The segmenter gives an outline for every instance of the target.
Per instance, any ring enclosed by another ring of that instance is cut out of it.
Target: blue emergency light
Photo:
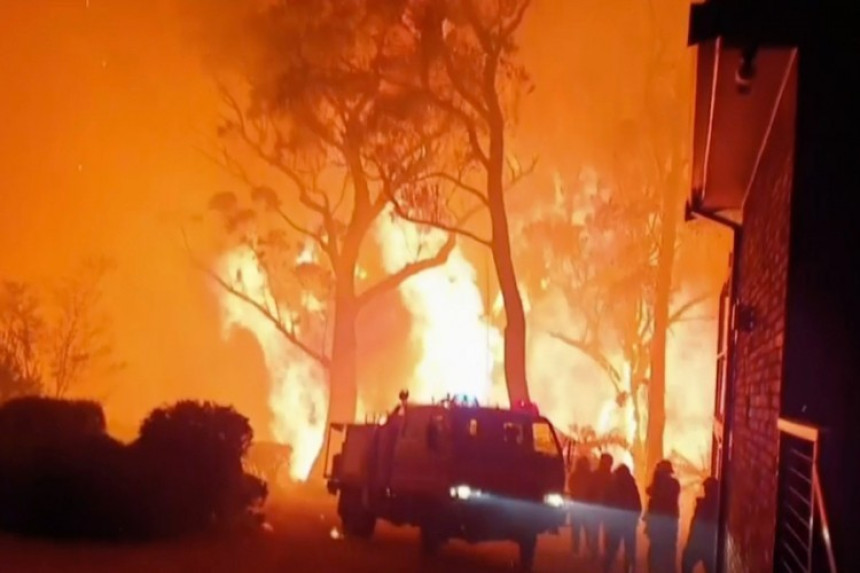
[[[478,401],[476,397],[465,394],[461,394],[456,396],[455,397],[455,401],[458,405],[466,407],[479,407]]]
[[[449,394],[441,403],[457,407],[479,407],[479,403],[476,397],[465,394],[459,394],[451,395]]]

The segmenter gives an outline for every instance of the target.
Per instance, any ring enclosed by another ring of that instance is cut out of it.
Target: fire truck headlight
[[[565,504],[565,499],[561,494],[557,493],[549,493],[544,496],[543,503],[554,508],[562,508]]]
[[[466,500],[479,497],[483,494],[478,490],[474,489],[467,485],[457,485],[459,486],[452,487],[449,492],[451,497],[455,499]]]

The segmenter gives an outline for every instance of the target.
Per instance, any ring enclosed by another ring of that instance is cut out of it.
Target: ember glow
[[[328,393],[325,374],[318,364],[289,343],[271,322],[246,302],[222,290],[218,290],[225,337],[237,328],[245,329],[253,335],[262,350],[270,379],[269,405],[272,419],[270,429],[276,441],[291,445],[290,475],[293,480],[305,481],[322,446],[325,428]],[[241,289],[256,301],[272,301],[268,278],[251,251],[246,248],[238,248],[224,255],[218,266],[222,277],[241,277]],[[304,299],[303,304],[320,304],[314,299]],[[311,256],[304,250],[301,257]]]
[[[502,341],[500,332],[488,322],[474,266],[467,260],[459,247],[455,247],[445,265],[422,272],[403,283],[400,288],[400,296],[412,316],[412,336],[417,342],[422,352],[415,367],[410,386],[414,398],[420,401],[438,400],[449,394],[464,394],[475,397],[482,403],[499,400],[493,375],[502,359]],[[436,230],[425,231],[413,224],[384,214],[376,225],[376,238],[382,250],[386,271],[394,272],[418,258],[432,255],[446,242],[446,234]]]

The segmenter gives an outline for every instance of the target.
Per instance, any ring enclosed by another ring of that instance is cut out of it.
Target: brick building
[[[720,570],[752,572],[774,571],[827,571],[835,563],[841,571],[860,570],[852,547],[851,512],[860,511],[856,490],[860,487],[856,446],[860,377],[860,226],[852,195],[860,195],[860,137],[857,107],[860,103],[859,34],[846,25],[856,15],[848,2],[838,15],[813,2],[710,0],[691,9],[690,41],[698,50],[692,182],[687,218],[704,218],[733,229],[735,238],[721,309],[712,470],[721,480]]]

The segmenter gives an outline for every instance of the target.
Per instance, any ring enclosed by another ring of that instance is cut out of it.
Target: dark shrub
[[[106,436],[106,423],[102,408],[97,402],[78,400],[74,401],[37,397],[33,396],[13,399],[0,405],[0,447],[29,447],[41,444],[62,442],[88,436]]]
[[[124,495],[128,482],[119,479],[130,462],[128,449],[108,436],[88,436],[60,443],[44,444],[27,452],[26,456],[12,460],[4,466],[6,478],[0,488],[0,525],[11,530],[27,534],[61,537],[124,537],[128,528],[128,501],[135,497]]]
[[[35,397],[12,399],[0,406],[0,526],[17,531],[39,534],[62,535],[89,522],[75,507],[82,502],[89,511],[94,507],[87,501],[91,496],[84,489],[99,490],[106,481],[122,449],[122,445],[111,440],[105,432],[105,420],[101,407],[96,402],[59,400]]]
[[[151,495],[165,533],[174,534],[203,529],[214,525],[225,526],[262,502],[266,495],[264,483],[262,489],[243,470],[242,460],[251,442],[253,434],[249,421],[233,409],[209,403],[182,401],[171,407],[154,410],[142,424],[139,439],[132,445],[136,456],[146,471]]]
[[[172,407],[155,410],[143,423],[139,439],[128,447],[104,434],[103,416],[98,404],[36,399],[24,399],[0,407],[0,430],[18,430],[20,434],[4,434],[0,441],[0,527],[10,531],[40,536],[130,539],[191,533],[215,525],[229,525],[241,517],[256,513],[267,494],[265,483],[242,472],[241,459],[252,437],[250,423],[232,409],[206,403],[182,402]]]

